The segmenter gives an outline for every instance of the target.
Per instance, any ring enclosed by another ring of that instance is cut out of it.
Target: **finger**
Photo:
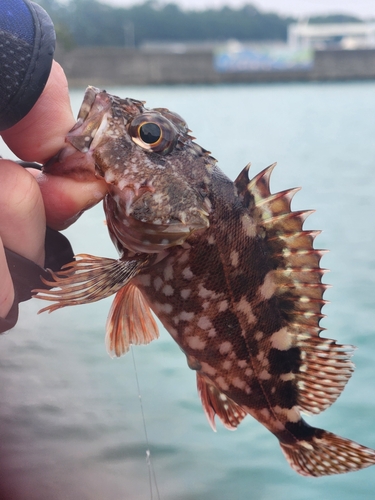
[[[20,158],[27,161],[34,161],[43,163],[57,153],[64,146],[66,133],[72,128],[75,123],[70,104],[67,80],[63,71],[59,64],[54,61],[52,67],[50,75],[44,90],[37,102],[28,114],[20,121],[15,125],[2,133],[2,137],[12,151]]]
[[[76,221],[84,211],[100,202],[107,192],[107,184],[103,181],[97,180],[94,176],[92,181],[80,182],[69,178],[45,174],[37,170],[30,171],[36,178],[44,201],[47,225],[52,228],[57,230],[61,230],[66,228]]]
[[[4,246],[42,266],[44,263],[44,250],[45,228],[46,222],[43,201],[37,182],[29,172],[14,162],[7,160],[0,160],[0,184],[1,188],[0,197],[0,234]]]
[[[4,252],[3,244],[0,236],[0,281],[1,285],[0,290],[0,318],[5,318],[8,314],[10,310],[14,300],[14,290],[12,281],[10,273],[8,268],[7,263]]]

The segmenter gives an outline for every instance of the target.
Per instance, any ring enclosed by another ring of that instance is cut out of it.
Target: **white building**
[[[331,47],[343,49],[357,49],[375,48],[375,23],[348,23],[326,24],[309,24],[306,22],[299,23],[290,25],[288,29],[288,44],[292,47],[322,49]]]

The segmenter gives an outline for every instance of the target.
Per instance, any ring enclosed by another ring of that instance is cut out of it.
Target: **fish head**
[[[45,165],[44,170],[50,174],[67,175],[84,178],[88,174],[105,179],[108,186],[108,194],[105,200],[105,210],[110,234],[117,247],[123,246],[131,251],[157,253],[173,246],[182,244],[194,231],[206,229],[209,225],[210,204],[209,195],[211,177],[216,162],[209,153],[193,142],[186,123],[181,116],[164,108],[146,109],[143,102],[129,98],[120,98],[93,87],[87,88],[76,124],[66,137],[66,147],[53,159]]]

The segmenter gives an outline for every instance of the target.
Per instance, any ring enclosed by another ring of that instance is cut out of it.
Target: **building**
[[[375,23],[348,23],[326,24],[310,24],[306,22],[299,23],[290,25],[288,31],[288,45],[291,47],[307,48],[320,50],[329,49],[371,49],[375,48]]]

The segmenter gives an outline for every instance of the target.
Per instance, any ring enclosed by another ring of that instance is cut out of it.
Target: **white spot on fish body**
[[[214,293],[213,291],[206,289],[203,285],[199,284],[199,289],[198,296],[202,298],[206,298],[211,297]]]
[[[291,373],[287,373],[285,374],[281,374],[279,378],[280,378],[280,380],[284,382],[294,380],[295,378],[295,374]]]
[[[109,184],[113,183],[115,181],[116,177],[113,171],[111,170],[106,170],[104,176],[105,181]]]
[[[235,269],[238,265],[239,261],[239,255],[238,251],[234,250],[233,250],[230,255],[231,266],[232,265]]]
[[[246,368],[247,364],[247,361],[245,360],[239,360],[237,363],[237,365],[241,368]]]
[[[190,321],[194,318],[195,314],[194,312],[190,312],[182,311],[179,316],[181,320],[186,321]]]
[[[189,336],[192,331],[192,328],[190,324],[189,324],[185,326],[184,331],[185,332],[183,332],[186,337]]]
[[[251,304],[247,301],[246,296],[243,296],[239,302],[237,303],[235,307],[237,311],[242,312],[246,317],[249,324],[252,324],[256,322],[256,318],[252,311],[252,309]]]
[[[163,287],[162,292],[167,296],[172,296],[174,294],[174,290],[171,285],[168,284]]]
[[[223,369],[228,371],[229,370],[230,370],[233,364],[234,363],[230,360],[225,360],[222,365],[222,367]]]
[[[182,271],[182,275],[185,279],[190,280],[194,276],[190,268],[191,267],[187,267]]]
[[[294,407],[290,409],[286,408],[283,408],[277,405],[273,407],[274,412],[285,417],[288,422],[298,422],[300,419],[300,413],[297,407]]]
[[[153,307],[159,312],[164,312],[168,314],[170,314],[173,310],[173,306],[169,303],[162,304],[158,302],[154,302]]]
[[[259,374],[259,379],[264,380],[268,380],[272,377],[271,376],[266,370],[262,370]]]
[[[164,311],[165,313],[170,314],[173,310],[173,306],[171,304],[167,303],[165,304],[164,305]]]
[[[180,291],[180,294],[183,299],[187,299],[190,295],[191,294],[191,290],[189,289],[184,289]]]
[[[222,376],[220,376],[216,378],[216,383],[221,389],[226,391],[227,390],[229,389],[229,386],[225,380]]]
[[[268,300],[269,299],[273,296],[276,289],[276,285],[274,281],[273,272],[271,271],[269,272],[268,272],[264,279],[264,283],[260,286],[259,290],[260,294],[264,300]]]
[[[208,375],[215,376],[217,372],[217,370],[207,363],[205,362],[201,362],[201,367],[202,371]]]
[[[227,300],[223,300],[218,303],[218,311],[221,312],[225,312],[228,308],[228,302]]]
[[[125,179],[123,178],[119,180],[118,184],[117,184],[119,189],[122,190],[128,185],[128,181]]]
[[[264,361],[264,357],[265,355],[264,351],[259,351],[258,355],[256,357],[258,360],[259,361],[262,363]]]
[[[247,385],[245,381],[240,379],[239,377],[235,377],[232,381],[232,385],[235,387],[240,388],[238,389],[244,390],[246,386]]]
[[[308,303],[310,302],[310,298],[306,296],[303,296],[299,298],[300,302],[304,303]]]
[[[292,347],[292,337],[290,333],[288,331],[286,327],[283,327],[272,335],[270,338],[272,346],[273,347],[284,352]]]
[[[203,350],[206,346],[206,341],[201,339],[198,335],[194,335],[196,336],[191,336],[186,338],[186,341],[190,348],[194,349],[195,350]]]
[[[251,368],[247,368],[245,371],[245,375],[249,377],[253,375],[253,370]]]
[[[230,341],[224,341],[219,347],[219,352],[222,354],[226,354],[232,351],[233,347]]]
[[[312,312],[305,312],[304,315],[305,318],[308,319],[310,319],[313,315],[314,317],[314,313]]]
[[[244,214],[241,221],[245,234],[249,237],[255,237],[257,234],[257,229],[256,225],[254,221],[248,214]]]
[[[264,418],[268,420],[270,417],[270,413],[268,409],[266,408],[263,409],[258,412],[262,415],[263,419]]]
[[[164,269],[164,279],[167,281],[173,279],[173,268],[171,264],[168,264]]]
[[[163,284],[163,280],[159,277],[156,277],[154,280],[154,287],[156,291],[159,291]]]
[[[153,201],[158,204],[161,204],[163,201],[163,194],[159,192],[155,192],[153,195]]]
[[[212,324],[209,318],[205,316],[201,316],[198,321],[197,326],[200,328],[204,330],[207,330],[211,328],[212,326]]]
[[[215,239],[213,235],[210,235],[207,239],[208,244],[213,245],[216,243]]]
[[[257,341],[260,341],[263,337],[264,336],[263,332],[259,331],[257,331],[254,336]]]

